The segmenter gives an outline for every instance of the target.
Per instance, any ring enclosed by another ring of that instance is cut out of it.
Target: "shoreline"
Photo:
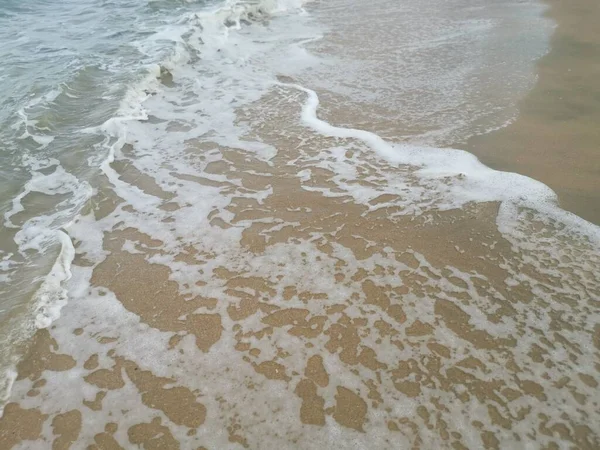
[[[146,104],[151,119],[130,128],[131,140],[106,167],[111,171],[93,197],[89,214],[81,216],[67,229],[75,250],[68,302],[55,322],[36,332],[18,368],[14,389],[0,421],[0,448],[51,445],[56,448],[260,448],[370,447],[493,448],[535,445],[547,447],[571,444],[580,448],[597,448],[600,438],[593,429],[598,369],[593,365],[599,344],[595,321],[600,284],[594,275],[600,261],[597,243],[562,233],[561,225],[544,215],[503,210],[501,197],[463,202],[460,207],[444,209],[470,177],[443,163],[443,177],[420,177],[412,164],[388,160],[373,150],[384,142],[377,134],[346,128],[318,117],[319,94],[285,77],[254,100],[237,105],[216,102],[223,92],[248,89],[245,72],[235,79],[236,70],[218,72],[226,88],[206,90],[205,104],[213,100],[243,125],[233,142],[202,133],[179,143],[177,135],[190,124],[174,119],[170,106],[180,107],[194,93],[180,89]],[[174,87],[184,87],[188,67],[174,72]],[[220,54],[203,62],[222,69]],[[235,40],[229,51],[247,56]],[[211,127],[230,124],[205,117]],[[191,124],[204,124],[194,109]],[[515,191],[535,190],[527,185]]]
[[[505,128],[468,139],[465,149],[478,157],[483,164],[497,170],[517,172],[542,182],[557,192],[560,207],[574,213],[595,224],[600,224],[600,126],[600,34],[600,29],[596,26],[600,18],[600,5],[589,0],[577,0],[567,3],[554,0],[544,0],[550,6],[546,14],[557,24],[550,40],[550,51],[537,62],[536,71],[538,78],[533,88],[519,103],[519,114],[515,121]]]

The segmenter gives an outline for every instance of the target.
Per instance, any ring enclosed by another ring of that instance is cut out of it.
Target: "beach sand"
[[[108,188],[93,198],[93,217],[80,218],[77,229],[115,214],[123,221],[101,233],[103,254],[89,252],[76,233],[73,238],[77,253],[73,266],[75,278],[90,279],[90,289],[74,290],[58,321],[35,334],[28,352],[18,366],[18,377],[0,423],[0,448],[109,449],[140,447],[145,449],[230,448],[506,448],[598,448],[600,327],[593,321],[599,307],[600,289],[594,268],[600,267],[600,259],[586,239],[561,233],[562,226],[524,209],[519,213],[530,218],[511,241],[497,229],[498,202],[468,203],[459,209],[436,211],[439,198],[428,193],[428,182],[414,175],[414,168],[387,164],[358,139],[323,137],[299,121],[306,94],[285,83],[254,104],[237,112],[240,121],[249,123],[247,140],[257,139],[280,149],[272,161],[209,142],[186,142],[190,163],[203,166],[203,176],[178,175],[182,192],[190,186],[236,193],[229,204],[189,227],[176,250],[127,223],[132,207],[118,208],[124,201]],[[116,163],[112,165],[120,178],[159,202],[156,216],[145,217],[148,222],[175,223],[183,209],[202,208],[193,204],[178,206],[166,191],[131,165]],[[526,111],[512,127],[557,129],[549,116]],[[591,176],[577,185],[575,177],[561,176],[552,179],[576,190],[594,183]],[[422,204],[413,203],[413,191],[424,191]],[[462,181],[459,175],[444,180],[448,188]],[[543,148],[518,142],[524,149],[541,152]],[[570,93],[569,78],[561,80],[561,90]],[[124,149],[127,157],[136,157],[135,149]],[[416,207],[426,210],[421,215],[410,214]],[[223,159],[212,159],[217,148]]]
[[[557,192],[562,207],[596,224],[600,224],[600,85],[600,28],[598,22],[600,15],[600,4],[594,1],[576,0],[568,2],[549,0],[550,8],[548,14],[558,25],[552,37],[550,52],[540,60],[537,66],[538,79],[534,89],[519,103],[519,115],[516,121],[507,127],[492,133],[472,138],[467,144],[466,149],[475,154],[488,166],[501,170],[517,172],[541,181]]]

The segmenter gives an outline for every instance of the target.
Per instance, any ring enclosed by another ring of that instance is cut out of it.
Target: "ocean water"
[[[12,360],[14,346],[35,327],[48,323],[55,315],[53,309],[65,299],[60,283],[67,275],[71,245],[61,229],[75,218],[90,201],[94,191],[93,180],[100,172],[100,165],[107,157],[106,141],[111,136],[99,128],[112,118],[141,115],[140,104],[146,94],[142,83],[155,64],[177,57],[177,32],[186,26],[177,22],[190,7],[188,2],[80,2],[44,1],[27,3],[7,1],[0,8],[0,35],[2,64],[0,79],[6,87],[0,95],[0,178],[1,182],[0,211],[3,217],[0,250],[2,260],[1,313],[3,324],[3,365]],[[193,5],[202,8],[202,2]]]
[[[552,24],[542,17],[544,7],[536,2],[326,1],[275,0],[208,2],[127,0],[116,2],[83,1],[4,2],[0,8],[0,78],[5,88],[0,94],[1,228],[1,310],[5,422],[27,412],[40,421],[39,430],[20,444],[32,448],[46,448],[60,433],[60,419],[74,426],[77,449],[109,438],[122,446],[308,448],[334,444],[339,448],[466,445],[570,442],[594,444],[598,438],[585,427],[600,415],[594,388],[597,379],[599,228],[558,208],[556,196],[547,186],[523,176],[490,170],[465,151],[448,148],[513,121],[519,100],[535,82],[534,61],[546,52]]]

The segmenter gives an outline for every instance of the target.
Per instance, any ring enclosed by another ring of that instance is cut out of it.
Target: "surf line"
[[[375,133],[360,129],[337,127],[319,118],[317,112],[320,102],[317,92],[296,83],[283,81],[281,76],[273,83],[278,86],[303,92],[307,97],[302,107],[301,118],[304,125],[327,137],[354,139],[361,141],[390,163],[415,167],[417,174],[426,178],[442,179],[449,176],[455,176],[460,179],[451,189],[452,193],[460,197],[459,203],[494,201],[500,202],[504,211],[504,219],[515,220],[518,215],[517,209],[521,207],[534,209],[566,225],[578,234],[582,234],[595,245],[600,246],[600,228],[572,213],[560,208],[557,195],[551,188],[539,181],[520,174],[495,170],[481,163],[475,155],[461,149],[424,147],[413,144],[391,144]],[[500,213],[496,221],[501,221]]]

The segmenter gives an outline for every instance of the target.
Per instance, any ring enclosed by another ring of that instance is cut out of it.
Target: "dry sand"
[[[511,125],[498,131],[471,139],[466,149],[475,154],[488,166],[501,170],[518,172],[543,182],[557,192],[562,207],[596,224],[600,224],[600,82],[600,3],[590,0],[575,0],[571,1],[549,0],[550,8],[548,14],[558,25],[552,38],[550,52],[540,60],[537,66],[538,78],[536,86],[519,104],[519,118]]]

